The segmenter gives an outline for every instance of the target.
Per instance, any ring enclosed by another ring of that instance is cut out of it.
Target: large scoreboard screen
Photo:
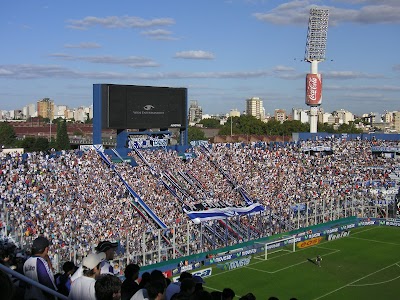
[[[187,88],[181,88],[125,85],[114,85],[108,84],[102,86],[102,101],[103,105],[102,126],[104,128],[121,129],[125,128],[134,129],[166,128],[186,128],[187,124]]]

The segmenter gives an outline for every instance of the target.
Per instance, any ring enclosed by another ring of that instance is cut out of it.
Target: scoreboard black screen
[[[124,129],[122,128],[137,129],[162,128],[185,128],[187,121],[187,88],[181,88],[122,85],[106,85],[102,91],[103,110],[108,111],[107,115],[103,114],[103,128]]]

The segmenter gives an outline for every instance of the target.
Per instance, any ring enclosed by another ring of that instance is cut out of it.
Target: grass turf
[[[268,260],[261,259],[261,255],[253,256],[248,266],[228,271],[224,271],[214,267],[211,276],[206,278],[205,288],[209,291],[218,290],[228,287],[234,290],[238,298],[250,292],[254,294],[258,299],[267,299],[273,295],[281,300],[294,297],[300,300],[317,299],[331,300],[336,299],[400,299],[400,228],[383,226],[375,227],[354,228],[350,233],[351,236],[332,241],[324,241],[318,245],[302,249],[296,249],[296,252],[279,252],[268,254]],[[322,256],[323,261],[320,268],[314,263],[315,259],[318,254]]]

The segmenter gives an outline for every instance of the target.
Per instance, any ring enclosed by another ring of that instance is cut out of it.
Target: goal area
[[[255,244],[261,245],[265,249],[264,253],[261,257],[265,260],[267,260],[270,255],[274,253],[281,252],[295,252],[295,240],[296,236],[285,236],[287,237],[283,237],[280,239],[271,241],[263,242],[255,242]]]

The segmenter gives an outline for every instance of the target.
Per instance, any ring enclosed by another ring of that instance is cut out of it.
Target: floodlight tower
[[[329,9],[311,8],[310,11],[306,47],[304,61],[311,63],[311,71],[306,77],[306,97],[305,101],[308,106],[310,106],[310,133],[317,133],[318,109],[322,101],[322,79],[321,74],[318,73],[318,63],[325,60],[325,52],[326,48],[328,25]]]

